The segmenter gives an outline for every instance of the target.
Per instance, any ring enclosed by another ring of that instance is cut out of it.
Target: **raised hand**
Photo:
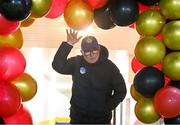
[[[68,43],[69,43],[73,45],[79,41],[82,37],[83,36],[79,36],[78,38],[78,31],[72,30],[74,29],[68,29],[70,30],[66,29],[67,37],[67,39]]]

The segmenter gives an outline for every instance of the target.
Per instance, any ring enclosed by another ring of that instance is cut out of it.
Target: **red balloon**
[[[0,47],[0,80],[6,80],[6,81],[14,79],[23,73],[25,69],[26,63],[26,61],[23,55],[20,51],[19,49],[13,47],[9,47],[5,46],[4,47]]]
[[[31,115],[29,111],[26,107],[21,104],[21,105],[17,112],[13,115],[9,117],[4,117],[3,119],[5,124],[29,124],[27,125],[33,124],[32,116]]]
[[[138,2],[139,10],[139,14],[146,10],[151,10],[151,9],[155,10],[159,10],[159,6],[149,6],[142,4]]]
[[[1,15],[0,16],[0,35],[8,35],[15,32],[19,27],[20,26],[20,22],[18,21],[12,21],[8,20],[4,17]]]
[[[163,40],[162,37],[161,33],[160,33],[156,35],[157,36],[154,36],[162,41]]]
[[[171,79],[165,76],[165,82],[164,86],[167,86],[171,80],[169,80]]]
[[[110,0],[85,0],[93,9],[97,9],[102,7]]]
[[[131,62],[131,66],[134,73],[135,73],[141,69],[145,67],[145,65],[141,64],[134,56]]]
[[[157,91],[157,92],[154,97],[154,105],[156,112],[163,116],[164,117],[166,118],[177,117],[175,116],[179,115],[180,111],[180,90],[178,88],[170,86],[165,86],[167,87],[164,87]]]
[[[59,17],[63,14],[65,8],[68,2],[68,0],[52,0],[51,6],[49,11],[47,15],[45,17],[53,19]]]
[[[18,90],[14,85],[9,82],[5,83],[6,82],[0,82],[0,117],[5,117],[13,115],[18,109],[20,107],[21,101],[20,95]]]
[[[162,70],[162,64],[157,64],[152,66],[160,70],[161,72]]]
[[[133,29],[135,28],[135,23],[133,23],[128,26]]]
[[[142,64],[134,57],[133,58],[131,62],[131,67],[134,73],[135,73],[141,69],[147,66]],[[152,66],[162,71],[162,64],[157,64],[155,65]]]
[[[150,8],[150,6],[147,6],[142,4],[138,2],[139,9],[139,13],[141,13],[146,10],[149,10]]]
[[[149,6],[144,5],[138,2],[139,12],[140,15],[143,11],[151,9],[151,7]],[[135,29],[136,23],[131,23],[133,24],[129,25],[130,28]]]
[[[162,70],[162,64],[157,64],[152,67],[154,67],[160,70],[161,72]],[[168,77],[164,76],[165,81],[164,86],[167,86],[170,80]]]

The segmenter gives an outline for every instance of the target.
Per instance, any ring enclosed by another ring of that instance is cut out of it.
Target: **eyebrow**
[[[84,52],[90,52],[95,51],[99,51],[99,49],[98,48],[94,48],[94,49],[83,51]]]

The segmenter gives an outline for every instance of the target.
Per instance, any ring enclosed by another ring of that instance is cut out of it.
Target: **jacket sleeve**
[[[114,73],[112,80],[113,93],[110,100],[109,101],[107,105],[109,111],[114,110],[119,104],[119,103],[123,101],[127,93],[127,91],[124,79],[118,68],[115,66],[114,65],[113,72],[114,72],[113,75]]]
[[[52,64],[53,69],[57,72],[63,74],[68,74],[66,75],[70,74],[69,75],[73,73],[74,69],[74,67],[75,57],[72,57],[68,59],[67,58],[70,52],[73,47],[73,46],[70,45],[66,42],[62,42],[62,43],[58,49],[54,57]]]

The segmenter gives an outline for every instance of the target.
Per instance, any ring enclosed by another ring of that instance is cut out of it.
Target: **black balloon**
[[[3,16],[9,20],[16,21],[21,21],[25,19],[30,15],[32,6],[32,0],[3,0],[0,4],[0,12]]]
[[[170,81],[168,85],[171,86],[173,86],[179,89],[180,89],[180,81]]]
[[[159,2],[161,0],[138,0],[139,2],[145,5],[153,5]]]
[[[178,117],[168,118],[164,118],[164,121],[165,125],[169,125],[173,124],[180,125],[180,115],[176,116]]]
[[[115,25],[111,19],[109,15],[109,8],[110,4],[108,2],[108,4],[101,8],[97,9],[94,10],[94,21],[96,25],[100,28],[105,29],[105,30],[110,29],[115,27]]]
[[[112,20],[116,25],[121,26],[128,26],[136,21],[139,14],[139,10],[137,1],[135,0],[112,0],[110,7],[110,16],[112,19]]]
[[[4,122],[2,118],[0,116],[0,125],[3,124],[4,124]]]
[[[134,80],[134,86],[137,91],[142,95],[145,97],[149,98],[153,97],[158,90],[163,87],[165,82],[164,78],[164,74],[158,69],[153,67],[148,66],[150,67],[146,67],[142,69],[135,75]]]

